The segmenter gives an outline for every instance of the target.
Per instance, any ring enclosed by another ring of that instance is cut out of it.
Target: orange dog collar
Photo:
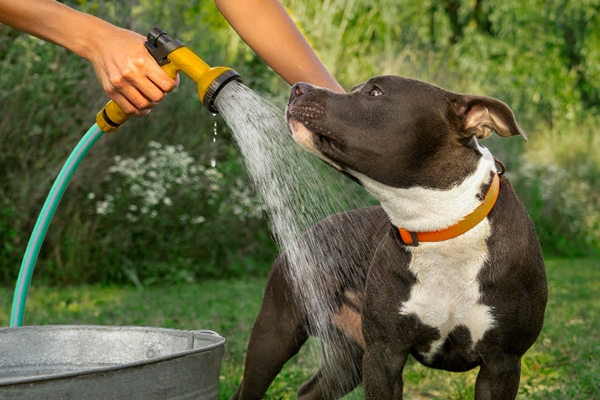
[[[499,174],[496,173],[482,203],[471,213],[454,225],[440,230],[424,232],[412,232],[399,227],[398,228],[401,238],[405,245],[418,246],[420,242],[435,242],[447,240],[458,236],[468,231],[473,228],[483,220],[487,216],[494,206],[498,196],[500,185]]]

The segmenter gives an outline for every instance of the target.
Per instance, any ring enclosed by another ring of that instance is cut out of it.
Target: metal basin
[[[211,331],[184,331],[164,328],[50,325],[7,328],[0,328],[0,399],[126,399],[130,400],[167,399],[217,399],[220,369],[225,339]]]

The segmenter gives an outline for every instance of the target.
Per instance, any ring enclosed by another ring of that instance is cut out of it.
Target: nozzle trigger
[[[153,27],[147,35],[147,41],[144,43],[148,51],[160,66],[166,65],[169,61],[167,57],[171,52],[185,45],[178,40],[170,38],[160,27]]]

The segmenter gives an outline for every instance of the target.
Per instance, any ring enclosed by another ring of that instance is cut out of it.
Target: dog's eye
[[[383,95],[383,91],[377,87],[374,87],[369,93],[370,96],[378,96]]]

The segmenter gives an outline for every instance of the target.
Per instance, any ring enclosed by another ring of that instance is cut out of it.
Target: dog
[[[289,249],[276,259],[267,282],[263,302],[249,340],[242,383],[232,399],[260,399],[285,363],[296,354],[311,334],[320,336],[325,354],[319,371],[299,388],[299,399],[338,399],[362,383],[366,399],[402,399],[403,387],[402,373],[409,354],[427,367],[459,372],[480,367],[475,386],[475,400],[515,399],[519,386],[521,358],[537,338],[542,328],[547,297],[547,286],[543,256],[533,223],[516,195],[499,162],[478,142],[495,132],[502,137],[519,136],[528,140],[508,106],[495,98],[455,93],[421,81],[399,76],[377,76],[343,94],[303,83],[294,84],[285,114],[292,136],[301,146],[361,185],[382,204],[335,215],[318,222],[299,239],[295,251],[310,253],[318,283],[317,302],[301,294],[302,283],[294,283],[289,274],[294,262]]]

